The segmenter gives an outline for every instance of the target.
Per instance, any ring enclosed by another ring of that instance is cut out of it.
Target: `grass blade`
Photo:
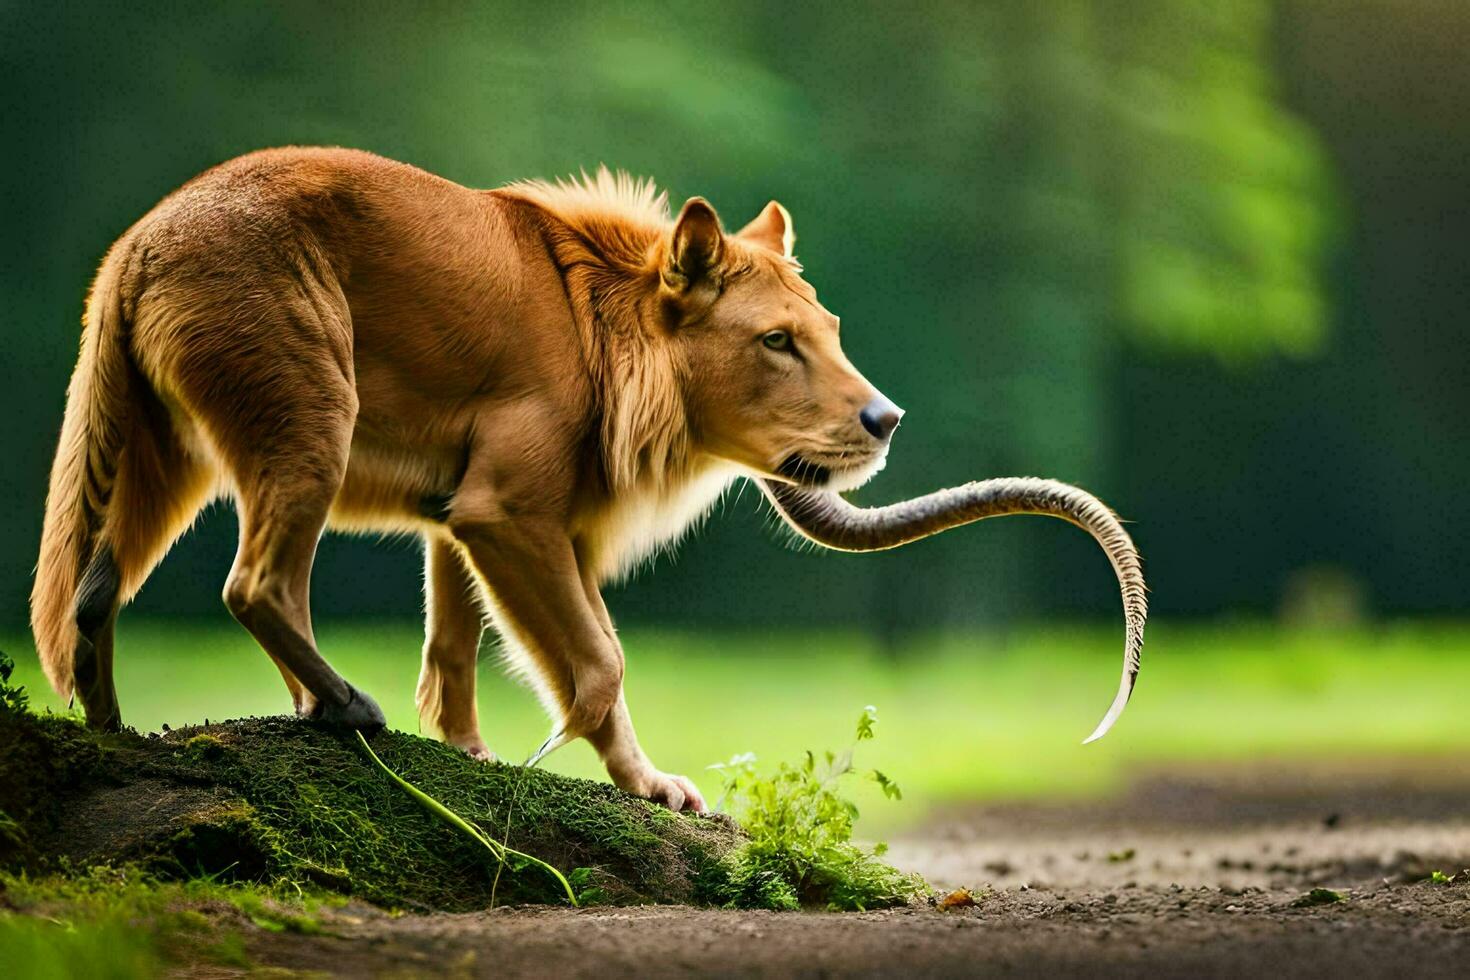
[[[564,890],[571,905],[577,907],[579,903],[574,891],[565,876],[556,868],[536,857],[514,849],[494,840],[439,801],[402,778],[383,762],[371,747],[359,730],[356,734],[361,745],[373,763],[395,783],[429,813],[461,834],[485,847],[502,865],[507,856],[514,856],[543,869],[555,878]]]

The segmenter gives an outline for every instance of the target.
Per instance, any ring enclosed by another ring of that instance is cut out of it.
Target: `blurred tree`
[[[1095,88],[1113,138],[1098,144],[1110,158],[1106,198],[1112,203],[1118,264],[1116,283],[1118,317],[1128,330],[1142,340],[1236,360],[1281,352],[1299,356],[1319,351],[1326,337],[1327,313],[1321,280],[1332,215],[1331,183],[1319,139],[1281,103],[1270,56],[1272,4],[1259,0],[1220,4],[1138,4],[1115,0],[1096,9],[1109,27],[1106,45],[1106,79]]]
[[[1275,588],[1311,548],[1362,578],[1373,597],[1411,560],[1383,560],[1372,539],[1339,542],[1333,518],[1352,507],[1340,467],[1298,477],[1298,491],[1271,511],[1260,486],[1314,445],[1354,442],[1363,430],[1342,379],[1372,372],[1378,352],[1358,345],[1351,373],[1330,329],[1335,311],[1362,297],[1378,324],[1393,316],[1394,297],[1350,276],[1323,276],[1341,225],[1339,189],[1314,132],[1282,101],[1279,64],[1335,50],[1329,42],[1280,56],[1275,4],[1261,0],[1215,5],[1066,0],[1046,4],[866,3],[834,9],[754,0],[738,4],[429,5],[285,3],[207,7],[183,3],[0,6],[0,84],[5,85],[3,228],[8,467],[0,471],[0,618],[20,626],[84,285],[106,245],[168,190],[215,162],[260,146],[292,142],[360,145],[479,187],[606,164],[657,177],[676,199],[703,193],[737,226],[775,196],[795,214],[799,252],[826,303],[844,317],[844,345],[870,378],[910,411],[887,472],[858,498],[884,501],[989,474],[1033,472],[1084,483],[1136,518],[1163,609],[1275,608]],[[663,573],[614,597],[623,619],[705,625],[854,622],[886,634],[1056,610],[1113,614],[1116,600],[1102,560],[1083,536],[1015,521],[864,559],[794,554],[765,530],[749,489]],[[419,585],[413,551],[330,539],[319,561],[315,592],[323,614],[412,614]],[[213,613],[233,542],[229,519],[212,518],[161,570],[141,602],[156,613]],[[1470,473],[1456,462],[1415,483],[1434,501],[1449,501]],[[1275,534],[1245,550],[1238,531],[1210,531],[1224,513],[1264,522]],[[1382,459],[1415,458],[1413,428],[1377,436]],[[1293,23],[1342,25],[1331,6],[1296,0]],[[1366,147],[1391,119],[1337,128],[1338,141]],[[1416,399],[1429,412],[1449,379]],[[1395,419],[1408,409],[1384,402],[1374,418]],[[1357,181],[1350,205],[1376,193]],[[1402,515],[1398,533],[1423,533]],[[1450,121],[1418,119],[1424,133]]]

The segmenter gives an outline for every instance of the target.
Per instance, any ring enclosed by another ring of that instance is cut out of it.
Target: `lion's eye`
[[[777,351],[786,351],[791,349],[792,341],[790,334],[782,330],[774,330],[763,335],[761,341],[766,348]]]

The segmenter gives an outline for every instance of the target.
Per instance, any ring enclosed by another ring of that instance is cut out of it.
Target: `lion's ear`
[[[669,240],[666,257],[661,274],[665,285],[675,292],[683,293],[702,281],[709,279],[718,267],[723,256],[724,238],[719,218],[710,204],[701,197],[693,197],[686,202],[679,215]]]
[[[792,257],[795,238],[794,228],[790,214],[779,202],[773,200],[763,210],[760,215],[738,232],[736,237],[746,240],[776,252],[788,258]]]

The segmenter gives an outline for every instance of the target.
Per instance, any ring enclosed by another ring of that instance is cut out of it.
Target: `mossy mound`
[[[70,719],[0,708],[0,869],[38,872],[103,863],[134,863],[161,877],[305,883],[393,908],[472,910],[497,902],[566,902],[560,884],[536,867],[499,869],[487,852],[434,819],[369,762],[354,736],[290,718],[251,719],[189,728],[158,735],[96,734]],[[371,740],[386,765],[494,837],[566,871],[590,869],[575,876],[580,888],[612,903],[717,902],[729,887],[723,858],[741,843],[744,835],[728,820],[677,815],[602,784],[509,765],[477,763],[441,743],[387,730]]]

